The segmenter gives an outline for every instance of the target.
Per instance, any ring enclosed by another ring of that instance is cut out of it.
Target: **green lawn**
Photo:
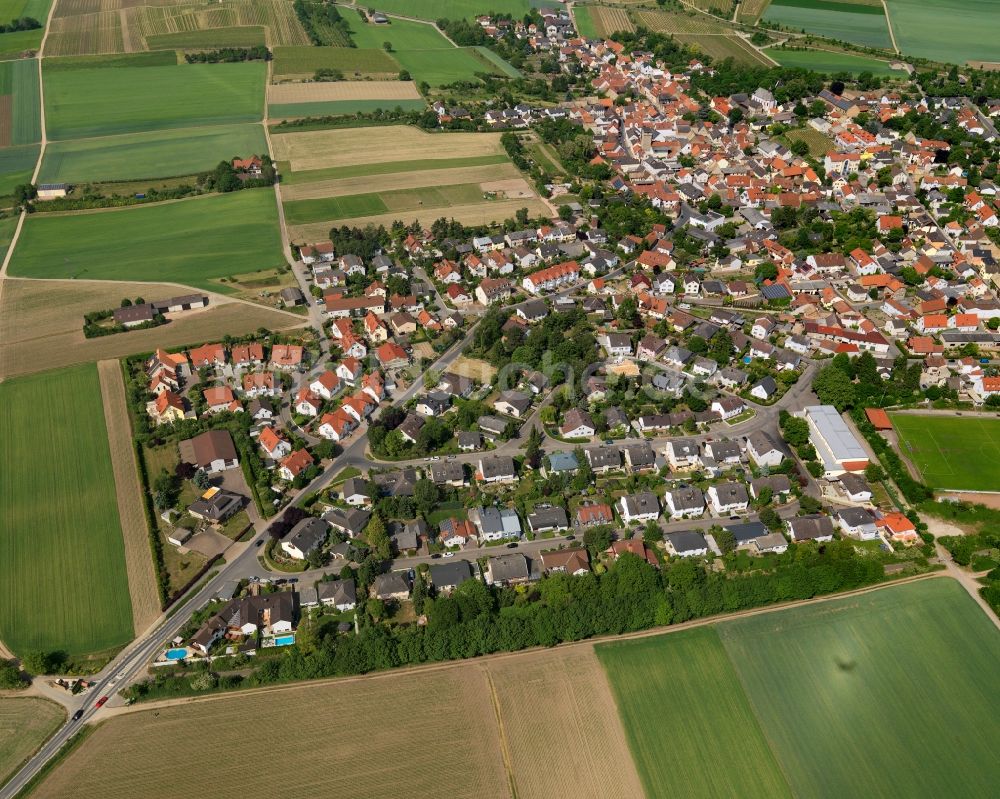
[[[669,796],[698,797],[791,797],[791,793],[714,627],[705,627],[684,632],[632,641],[598,645],[595,650],[609,677],[636,767],[649,797]]]
[[[896,40],[902,52],[931,59],[964,64],[966,60],[1000,61],[1000,5],[994,0],[886,0]]]
[[[269,104],[268,109],[269,117],[273,119],[348,115],[359,113],[369,113],[379,110],[393,110],[397,108],[407,111],[425,109],[428,105],[421,99],[399,99],[395,100],[354,100],[326,101],[284,104]]]
[[[347,48],[339,47],[292,46],[275,47],[273,51],[273,70],[275,75],[310,75],[319,69],[326,68],[341,69],[347,77],[354,77],[354,73],[369,74],[391,74],[399,72],[400,66],[392,57],[382,49],[380,43],[376,49]]]
[[[803,31],[857,44],[892,49],[887,22],[881,6],[865,5],[827,0],[773,0],[762,16],[763,20],[776,23],[795,31]]]
[[[324,180],[419,171],[488,165],[508,163],[510,159],[504,154],[438,159],[426,159],[407,161],[394,161],[294,172],[287,168],[282,169],[282,183],[288,185],[301,184]]]
[[[155,130],[254,121],[262,118],[264,97],[265,64],[251,63],[83,69],[44,71],[46,114],[49,136],[56,140]]]
[[[16,652],[59,649],[75,655],[101,651],[122,645],[133,637],[131,608],[107,433],[96,366],[92,364],[0,382],[0,489],[0,639]]]
[[[866,71],[873,74],[906,78],[905,71],[891,69],[888,61],[853,54],[818,50],[796,50],[777,48],[766,49],[765,53],[785,67],[798,67],[830,74],[843,71],[855,73]]]
[[[339,197],[290,201],[284,204],[287,222],[294,225],[331,220],[338,220],[391,212],[405,213],[427,208],[445,208],[455,205],[473,204],[483,200],[482,190],[477,182],[436,187],[432,186],[388,192],[351,195]]]
[[[1000,418],[980,417],[960,417],[906,414],[891,414],[891,419],[899,437],[901,454],[912,462],[921,473],[925,482],[933,488],[996,491],[1000,485]]]
[[[181,201],[65,215],[36,214],[28,218],[9,268],[11,275],[38,278],[79,278],[120,280],[172,281],[203,289],[226,290],[212,280],[271,267],[283,262],[274,193],[269,189],[256,189]]]
[[[491,63],[487,63],[477,56],[474,48],[451,48],[432,50],[408,50],[394,53],[396,58],[418,83],[425,82],[434,87],[441,86],[464,80],[474,80],[477,73],[500,73],[500,69]]]
[[[21,61],[0,62],[0,95],[11,95],[11,116],[9,120],[0,120],[0,124],[9,130],[9,144],[14,146],[34,143],[41,141],[40,102],[37,62],[33,60],[19,60]]]
[[[958,583],[949,579],[933,579],[856,596],[720,624],[718,632],[794,792],[801,797],[983,797],[994,795],[1000,775],[996,746],[1000,733],[1000,632]]]
[[[210,126],[49,143],[46,151],[40,176],[41,182],[64,182],[77,183],[101,181],[121,181],[189,175],[215,167],[220,161],[228,160],[235,155],[247,156],[267,152],[263,128],[258,124],[246,123],[226,126]]]

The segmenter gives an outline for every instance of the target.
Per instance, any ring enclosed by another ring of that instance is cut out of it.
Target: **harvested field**
[[[126,569],[135,633],[141,635],[159,616],[161,609],[142,498],[143,494],[139,479],[125,393],[125,387],[120,365],[117,360],[103,360],[97,364],[108,436],[124,545]]]
[[[319,69],[340,69],[345,75],[362,76],[377,78],[395,78],[401,68],[391,55],[380,49],[302,46],[274,47],[273,72],[275,77],[310,77]]]
[[[318,181],[356,177],[392,174],[426,170],[436,170],[487,165],[501,165],[509,163],[509,157],[504,153],[489,155],[461,158],[417,159],[402,161],[389,161],[298,172],[292,172],[287,162],[277,164],[282,175],[282,187]]]
[[[483,360],[462,355],[453,362],[449,370],[454,373],[477,381],[482,384],[491,383],[497,372],[497,368]]]
[[[89,339],[83,337],[83,313],[118,306],[123,297],[143,297],[148,300],[165,298],[189,292],[187,287],[174,284],[109,282],[105,281],[39,281],[7,278],[0,303],[0,378],[149,351],[159,347],[175,347],[221,337],[225,334],[242,335],[263,327],[275,330],[301,326],[305,320],[292,314],[237,302],[212,294],[209,309],[179,315],[166,326]]]
[[[503,153],[499,134],[461,133],[431,134],[409,126],[384,126],[365,129],[363,137],[355,129],[315,131],[272,135],[273,157],[278,161],[288,161],[293,171],[313,170],[387,161],[404,161],[409,159],[456,158],[499,154]]]
[[[629,32],[634,31],[634,26],[627,10],[622,8],[615,8],[600,6],[592,6],[587,9],[597,36],[607,36],[618,31],[624,31]]]
[[[425,226],[429,226],[438,218],[445,217],[469,226],[482,225],[514,218],[517,211],[522,208],[527,208],[529,215],[533,217],[552,215],[550,209],[541,200],[508,200],[506,201],[486,201],[479,203],[441,207],[429,207],[418,210],[393,212],[362,216],[352,217],[350,222],[354,226],[364,227],[369,224],[390,226],[394,220],[401,219],[408,223],[414,220]],[[314,222],[289,227],[289,234],[292,239],[298,241],[319,240],[329,235],[330,222]]]
[[[36,697],[3,696],[0,700],[0,785],[53,734],[64,721],[66,717],[65,711],[56,703]]]
[[[339,82],[289,83],[268,86],[268,104],[284,104],[357,100],[393,100],[422,99],[413,81],[337,81]]]
[[[681,42],[695,46],[702,52],[714,59],[722,60],[731,56],[735,62],[758,67],[762,66],[769,67],[774,66],[774,62],[752,46],[743,37],[735,36],[708,34],[678,34],[675,38]]]
[[[38,786],[36,798],[113,799],[158,795],[177,779],[177,763],[194,773],[211,773],[213,799],[243,799],[246,795],[246,767],[240,758],[218,758],[217,741],[238,741],[248,751],[266,751],[280,759],[281,768],[262,769],[254,775],[255,791],[268,796],[360,796],[369,799],[395,799],[400,796],[488,799],[509,796],[494,710],[484,669],[466,664],[428,672],[385,674],[313,685],[293,686],[131,712],[113,718],[99,727]],[[420,739],[400,740],[400,722],[408,729],[412,722]],[[443,749],[449,753],[446,764],[431,752]],[[289,730],[292,724],[300,733],[274,736],[276,730]],[[351,712],[349,729],[345,731],[346,712]]]
[[[520,173],[510,162],[504,164],[409,172],[328,180],[308,183],[294,184],[282,189],[282,196],[285,201],[325,198],[360,194],[396,191],[423,187],[470,183],[479,183],[490,180],[520,179]]]
[[[582,646],[569,649],[550,650],[487,662],[487,669],[493,684],[508,745],[518,797],[549,797],[562,796],[629,799],[642,795],[642,787],[632,762],[627,743],[605,675],[592,647]],[[553,768],[553,763],[573,763],[573,768]]]

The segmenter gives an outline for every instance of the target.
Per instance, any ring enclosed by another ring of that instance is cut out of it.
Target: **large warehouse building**
[[[824,466],[824,477],[833,478],[847,472],[864,470],[869,463],[868,455],[861,443],[851,431],[835,407],[828,405],[819,405],[806,407],[801,415],[809,424],[811,442]]]

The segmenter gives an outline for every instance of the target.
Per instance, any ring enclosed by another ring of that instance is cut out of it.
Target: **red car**
[[[95,704],[95,708],[100,708],[108,701],[109,697],[105,695],[100,698]]]

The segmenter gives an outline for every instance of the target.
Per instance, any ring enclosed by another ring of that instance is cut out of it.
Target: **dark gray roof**
[[[663,536],[664,540],[670,542],[674,548],[678,553],[699,549],[706,549],[708,545],[704,535],[695,531],[680,531],[682,532],[667,533]]]
[[[451,562],[431,565],[429,571],[431,584],[438,589],[456,587],[462,583],[473,578],[470,563],[462,558]]]

